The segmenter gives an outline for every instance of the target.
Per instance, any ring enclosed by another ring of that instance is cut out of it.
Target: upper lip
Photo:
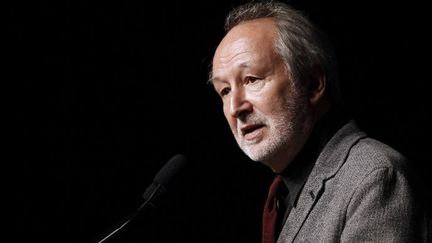
[[[250,124],[248,125],[243,126],[240,128],[242,135],[244,135],[253,131],[264,126],[263,124]]]

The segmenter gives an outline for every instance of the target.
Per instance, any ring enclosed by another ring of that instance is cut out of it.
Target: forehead
[[[228,32],[219,45],[215,53],[213,60],[213,74],[217,74],[219,70],[235,66],[236,67],[247,67],[259,59],[274,58],[276,54],[274,46],[276,34],[276,26],[274,20],[271,18],[263,18],[242,23],[236,26]]]

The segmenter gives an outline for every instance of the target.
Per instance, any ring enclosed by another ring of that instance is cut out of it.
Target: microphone
[[[93,241],[93,243],[101,243],[106,242],[123,229],[137,216],[149,205],[155,208],[163,201],[163,197],[172,183],[174,181],[184,172],[188,165],[188,161],[186,157],[181,154],[177,154],[170,159],[159,171],[154,178],[152,183],[146,190],[143,195],[143,197],[145,200],[143,204],[136,210],[127,216],[118,223],[115,226],[108,230]]]
[[[156,208],[161,201],[171,183],[177,179],[186,168],[188,164],[188,161],[185,156],[181,155],[182,154],[177,154],[171,158],[167,164],[157,173],[153,180],[153,182],[146,190],[143,195],[143,197],[152,207]]]

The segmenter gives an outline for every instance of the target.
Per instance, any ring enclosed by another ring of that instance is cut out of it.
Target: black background
[[[14,234],[12,242],[88,242],[141,204],[141,195],[159,169],[175,154],[183,153],[191,160],[191,166],[184,178],[178,182],[166,204],[143,215],[118,242],[259,242],[260,216],[271,174],[267,168],[251,161],[239,150],[224,119],[219,101],[211,86],[206,84],[208,67],[214,49],[223,35],[223,18],[230,8],[244,1],[167,2],[133,1],[15,1],[8,8],[7,43],[4,47],[9,55],[5,66],[7,77],[4,81],[12,85],[6,105],[13,110],[11,146],[13,155],[4,161],[13,165],[9,187],[13,189]],[[430,18],[426,6],[414,1],[400,3],[388,2],[307,0],[291,2],[305,12],[332,38],[339,59],[342,87],[348,105],[361,127],[372,136],[390,144],[411,159],[426,190],[426,196],[431,199],[430,158],[426,155],[430,148],[429,119],[430,43],[426,38],[430,31]]]

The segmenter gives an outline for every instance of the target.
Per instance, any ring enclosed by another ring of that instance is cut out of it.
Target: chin
[[[286,153],[289,147],[287,141],[281,141],[283,140],[277,142],[273,141],[269,143],[264,143],[252,145],[245,145],[240,147],[246,155],[253,161],[260,162],[265,165],[272,169],[276,173],[280,172],[288,164],[289,164],[292,159],[289,154]]]
[[[255,148],[252,146],[247,146],[244,148],[242,148],[243,152],[252,160],[257,162],[261,162],[265,164],[270,164],[274,157],[274,153],[272,153],[267,149],[259,148]]]
[[[266,166],[271,169],[274,173],[280,173],[283,169],[280,164],[278,166],[278,162],[275,160],[274,156],[268,155],[263,155],[261,156],[254,156],[256,157],[248,156],[255,162],[260,163]]]

